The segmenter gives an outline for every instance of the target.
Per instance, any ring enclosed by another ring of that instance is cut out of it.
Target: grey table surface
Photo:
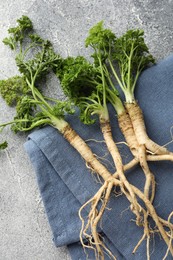
[[[60,52],[63,56],[80,54],[89,55],[89,51],[84,48],[84,40],[87,35],[88,29],[100,20],[104,20],[107,27],[112,29],[117,35],[121,35],[126,29],[133,28],[144,28],[146,40],[153,55],[159,60],[171,54],[173,50],[173,21],[172,17],[173,7],[173,0],[77,0],[0,0],[0,79],[4,79],[18,73],[14,61],[13,55],[7,47],[2,44],[2,39],[7,36],[7,29],[16,24],[16,20],[22,15],[28,15],[33,22],[34,27],[39,34],[43,37],[49,39],[53,42],[55,50]],[[66,248],[55,248],[51,238],[51,234],[37,186],[34,171],[24,150],[23,145],[28,135],[22,134],[14,135],[7,127],[0,136],[0,140],[8,139],[9,145],[8,149],[0,154],[0,232],[1,236],[0,249],[0,260],[47,260],[70,259]],[[7,107],[4,101],[0,98],[0,122],[8,121],[12,119],[14,112],[12,108]],[[48,87],[48,93],[55,94],[54,84],[56,79],[50,77]],[[63,96],[59,87],[58,97],[62,98]]]

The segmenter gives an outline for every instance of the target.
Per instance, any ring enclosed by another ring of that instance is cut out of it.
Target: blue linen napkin
[[[78,215],[78,211],[82,204],[84,203],[94,195],[101,185],[96,176],[87,169],[84,161],[80,156],[57,131],[52,127],[47,126],[30,134],[25,144],[25,149],[29,156],[35,170],[38,184],[43,201],[49,223],[52,230],[53,238],[56,247],[60,246],[67,245],[71,256],[72,260],[87,259],[79,240],[79,235],[81,224]],[[171,56],[146,70],[142,74],[139,80],[136,95],[140,105],[143,110],[148,134],[155,141],[162,145],[167,144],[171,139],[171,128],[173,125],[173,56]],[[100,231],[104,239],[106,244],[116,256],[118,260],[126,259],[141,260],[146,259],[146,245],[145,240],[141,245],[135,254],[132,254],[133,249],[143,234],[143,230],[132,221],[134,217],[129,208],[129,204],[127,200],[124,196],[116,196],[112,194],[108,207],[103,216]],[[159,215],[166,219],[173,209],[173,170],[172,163],[168,162],[149,163],[155,175],[157,186],[154,204]],[[95,140],[103,140],[98,123],[91,126],[85,126],[77,120],[77,115],[67,116],[67,120],[88,144],[97,156],[107,159],[102,160],[111,172],[114,172],[113,164],[110,157],[105,157],[107,150],[104,143],[92,141]],[[168,249],[159,235],[155,235],[151,242],[151,259],[158,260],[162,259]],[[142,189],[145,177],[138,166],[134,170],[127,173],[127,177],[130,182]],[[111,107],[109,107],[113,134],[116,142],[122,141],[123,137],[117,125],[117,119]],[[125,164],[129,161],[131,157],[129,150],[123,144],[119,145]],[[93,251],[87,251],[88,259],[95,259]],[[173,145],[171,144],[167,147],[173,151]],[[87,211],[83,211],[83,216],[87,215]],[[173,259],[170,255],[166,259]],[[110,258],[105,255],[105,260]]]

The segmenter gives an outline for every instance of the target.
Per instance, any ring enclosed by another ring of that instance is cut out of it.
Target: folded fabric
[[[48,219],[53,235],[53,239],[56,246],[60,246],[67,245],[72,259],[95,259],[93,250],[88,250],[86,255],[79,241],[79,234],[81,226],[81,222],[78,215],[78,211],[81,206],[94,195],[101,185],[97,177],[87,169],[84,161],[76,151],[68,143],[57,130],[52,127],[47,126],[30,134],[25,144],[25,148],[29,156],[35,170],[38,184]],[[144,71],[139,79],[136,93],[141,107],[143,111],[148,133],[152,139],[162,145],[167,144],[171,139],[171,135],[170,131],[173,123],[173,55]],[[132,252],[143,233],[143,229],[136,226],[133,215],[129,208],[129,204],[127,200],[124,196],[116,196],[112,194],[108,207],[105,211],[100,228],[100,231],[106,244],[111,250],[118,260],[127,259],[141,260],[146,259],[146,245],[145,240],[133,256]],[[172,163],[168,162],[160,162],[158,163],[150,163],[150,167],[155,175],[157,184],[156,193],[154,204],[159,215],[166,219],[173,209],[173,170]],[[103,140],[98,123],[90,126],[85,126],[79,122],[77,115],[67,116],[67,120],[87,143],[111,172],[115,172],[110,156],[105,157],[107,153],[106,145],[101,142],[94,142]],[[159,235],[155,235],[151,243],[151,259],[162,259],[166,252],[167,248],[165,244]],[[138,166],[134,170],[127,173],[127,177],[131,183],[142,189],[145,177]],[[113,134],[116,142],[122,141],[123,137],[117,125],[117,119],[111,107],[109,107]],[[123,156],[123,160],[127,163],[130,159],[131,155],[127,147],[122,144],[119,147]],[[173,146],[171,143],[168,148],[173,150]],[[87,211],[83,211],[83,216],[87,215]],[[173,259],[170,255],[166,259]],[[110,259],[106,255],[104,259]]]

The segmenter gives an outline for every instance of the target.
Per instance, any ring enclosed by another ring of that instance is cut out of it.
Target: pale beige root
[[[120,129],[130,149],[130,150],[134,156],[135,157],[139,156],[138,155],[138,151],[137,153],[138,147],[139,145],[135,135],[132,123],[130,118],[126,110],[124,110],[124,112],[119,115],[118,116],[118,121]]]
[[[172,226],[171,219],[173,215],[173,212],[171,212],[168,218],[168,220],[170,231],[170,235],[169,233],[170,238],[170,242],[169,247],[168,247],[165,255],[163,259],[163,260],[167,260],[166,259],[169,253],[171,245],[172,245],[173,235],[173,229],[171,229]]]
[[[91,168],[92,168],[94,172],[98,174],[105,180],[110,177],[111,174],[109,172],[106,168],[106,167],[101,164],[94,155],[90,148],[89,147],[81,137],[72,129],[70,125],[67,125],[63,130],[62,135],[63,133],[64,138],[76,149],[85,161],[89,166]]]
[[[148,240],[146,242],[146,244],[147,260],[150,260],[150,236],[154,234],[159,232],[159,230],[155,229],[154,230],[150,228],[149,229],[148,223],[146,220],[146,226],[144,228],[144,233],[141,238],[138,242],[133,251],[133,253],[136,253],[137,250],[141,244],[144,240]],[[172,211],[168,217],[168,220],[163,220],[163,219],[159,217],[159,221],[164,225],[162,226],[168,227],[166,228],[170,231],[166,230],[166,233],[169,239],[169,246],[167,248],[165,255],[162,259],[162,260],[166,260],[168,256],[168,255],[171,250],[170,250],[172,246],[173,236],[173,224],[171,223],[171,219],[173,215],[173,213]]]
[[[82,244],[84,248],[91,248],[95,250],[96,259],[104,259],[104,255],[103,252],[107,252],[111,258],[115,259],[110,251],[105,246],[103,241],[98,233],[97,228],[102,216],[104,212],[107,208],[107,205],[113,186],[118,187],[116,186],[122,187],[122,182],[112,176],[108,179],[107,179],[95,195],[80,208],[79,215],[82,222],[82,227],[80,235],[80,239]],[[144,229],[144,233],[142,237],[134,249],[133,254],[137,250],[141,243],[146,239],[146,247],[147,259],[149,260],[150,258],[149,246],[150,242],[150,234],[155,234],[153,233],[159,232],[167,245],[172,255],[173,255],[172,241],[173,225],[168,221],[164,220],[158,216],[156,210],[152,204],[154,197],[155,189],[154,191],[155,185],[152,190],[154,194],[151,194],[150,199],[147,198],[143,192],[142,192],[136,187],[130,184],[137,198],[143,201],[146,209],[144,209],[144,206],[138,205],[142,218],[140,224]],[[89,207],[89,212],[86,224],[82,216],[82,210]],[[150,216],[154,221],[156,225],[153,230],[149,225],[148,216]],[[125,195],[131,205],[131,196],[126,191]],[[86,245],[84,242],[85,237],[87,239],[89,244]],[[101,204],[99,208],[100,202]],[[168,229],[170,230],[168,233]]]
[[[99,251],[100,245],[102,251],[106,251],[110,255],[112,254],[106,248],[102,240],[98,234],[96,228],[98,224],[107,205],[112,187],[112,181],[114,186],[124,187],[124,191],[127,198],[130,201],[131,196],[129,192],[125,187],[123,181],[119,180],[111,175],[107,169],[99,162],[93,154],[91,150],[81,138],[77,134],[74,130],[72,130],[70,126],[66,126],[63,132],[64,136],[73,147],[77,150],[92,169],[101,176],[106,183],[99,197],[98,193],[94,200],[92,198],[89,203],[84,204],[83,208],[91,204],[91,213],[90,213],[87,225],[83,225],[83,231],[81,236],[88,237],[91,245],[87,247],[95,248],[95,252]],[[139,197],[144,203],[151,217],[155,222],[158,229],[165,242],[169,248],[169,250],[173,256],[173,252],[172,243],[170,243],[170,239],[172,240],[167,232],[165,231],[164,226],[166,226],[157,215],[157,214],[150,200],[145,195],[145,194],[130,184],[130,186],[134,193],[136,197]],[[93,235],[88,234],[88,228],[92,223],[92,231],[95,235],[95,239],[93,239]],[[98,209],[97,205],[101,200],[101,208]],[[143,208],[139,205],[138,207],[143,213]],[[133,165],[137,164],[135,160],[132,164]],[[169,223],[166,228],[170,227]],[[99,255],[103,258],[100,252]],[[85,246],[83,242],[84,248]],[[118,175],[119,178],[119,172]],[[97,244],[97,249],[96,247]]]
[[[163,239],[167,245],[172,256],[173,256],[173,250],[172,241],[172,237],[170,238],[167,232],[164,228],[165,224],[163,226],[163,223],[157,214],[155,209],[150,200],[145,196],[143,192],[142,192],[136,187],[132,185],[132,187],[137,196],[144,202],[147,209],[150,215],[150,216],[154,221]],[[172,231],[171,226],[168,222],[168,225],[171,231]]]
[[[98,161],[90,149],[83,140],[70,126],[71,125],[67,125],[63,130],[63,135],[66,140],[76,149],[89,166],[91,168],[100,176],[106,181],[111,177],[111,175],[107,169]],[[95,234],[91,241],[92,242],[91,244],[95,243],[96,245],[96,252],[99,251],[100,246],[99,243],[103,244],[102,245],[101,247],[111,255],[111,252],[106,248],[101,240],[99,240],[100,242],[98,243],[99,236],[96,232],[97,225],[99,221],[101,218],[102,214],[100,214],[96,217],[94,212],[93,216],[91,211],[90,217],[91,215],[92,217],[91,218],[92,225],[95,217],[96,219],[92,227],[92,232]],[[106,187],[105,189],[107,190],[105,194],[106,194],[104,199],[103,200],[103,204],[102,209],[103,213],[110,195],[110,191],[111,190]],[[96,206],[100,200],[102,198],[98,196],[98,201],[96,201]],[[129,196],[127,191],[125,196],[128,196],[130,201],[130,194]],[[134,204],[134,199],[132,198],[130,202]],[[83,230],[85,236],[86,235],[85,233],[86,229]],[[124,182],[122,186],[123,187],[124,186]],[[107,184],[110,188],[110,183],[109,185]],[[114,180],[115,182],[115,178],[114,176]],[[135,212],[135,208],[133,211]],[[137,209],[136,212],[138,213]]]
[[[79,212],[79,216],[82,222],[82,226],[80,234],[80,240],[83,247],[93,249],[95,252],[96,259],[100,259],[103,260],[104,258],[104,251],[108,254],[111,259],[116,259],[108,248],[104,245],[104,241],[102,241],[101,237],[98,232],[98,225],[107,206],[113,186],[118,186],[122,188],[122,183],[118,180],[113,177],[110,177],[100,188],[97,193],[80,208]],[[82,210],[90,205],[90,208],[86,223],[82,216]],[[125,195],[126,197],[129,201],[131,204],[131,197],[125,190]],[[138,206],[139,209],[140,207],[140,211],[145,212],[145,210],[139,205]],[[84,243],[85,238],[86,240],[87,238],[88,244]],[[146,221],[145,226],[145,231],[148,224]],[[145,224],[141,223],[140,221],[140,226]],[[98,205],[101,204],[100,206]],[[142,216],[141,219],[142,221]]]
[[[148,220],[148,212],[146,212],[143,208],[143,214],[144,218],[143,222],[144,232],[140,240],[139,240],[132,253],[135,254],[137,250],[141,244],[145,239],[147,239],[146,246],[146,248],[147,260],[151,259],[150,258],[150,232]]]
[[[147,211],[143,209],[142,208],[143,212],[144,220],[143,226],[144,228],[144,232],[141,238],[138,242],[133,251],[133,253],[135,253],[141,244],[145,239],[147,240],[146,244],[147,260],[150,260],[150,236],[151,232],[152,234],[156,232],[149,228],[149,224],[148,219],[149,213],[148,209]],[[152,186],[151,190],[152,192],[150,197],[150,201],[152,205],[155,195],[155,186],[156,188],[155,182],[155,178],[153,174],[151,177],[152,178],[151,181]],[[168,226],[168,221],[163,220],[166,226]],[[163,221],[162,223],[161,218],[158,219],[161,221],[162,225],[163,223]]]
[[[135,103],[127,103],[125,104],[126,108],[131,120],[136,137],[139,144],[141,144],[145,145],[146,149],[152,153],[155,154],[169,154],[170,152],[164,147],[159,145],[150,139],[147,134],[143,116],[143,114],[137,102],[133,102]]]
[[[173,154],[171,153],[172,154],[158,155],[147,155],[147,161],[155,161],[153,162],[162,161],[173,161]]]
[[[113,186],[119,186],[125,193],[126,198],[128,199],[132,206],[132,199],[129,193],[123,188],[121,187],[123,186],[122,182],[113,177],[110,177],[110,178],[106,180],[95,195],[80,208],[79,212],[79,216],[82,222],[82,226],[80,234],[80,240],[83,247],[86,248],[94,249],[95,253],[96,259],[104,259],[104,251],[108,254],[111,259],[116,259],[116,258],[111,252],[104,244],[104,242],[98,232],[98,226],[101,220],[102,216],[104,212],[107,207]],[[82,216],[82,210],[86,207],[87,207],[90,206],[90,208],[86,223],[85,222]],[[88,243],[87,245],[84,243],[84,239],[87,239]],[[142,210],[139,204],[137,206],[138,209]],[[134,209],[133,211],[136,216]],[[141,217],[140,222],[142,218],[143,217]]]
[[[127,171],[128,171],[134,168],[134,167],[138,165],[139,161],[137,158],[134,158],[126,164],[123,165],[123,169],[124,173]],[[114,178],[118,178],[118,174],[119,175],[117,171],[112,175]]]
[[[152,196],[152,200],[154,199],[155,189],[155,180],[154,176],[150,170],[147,161],[147,159],[145,145],[140,145],[138,150],[139,156],[138,154],[141,167],[142,168],[145,175],[146,181],[145,180],[144,192],[145,196],[149,199],[150,199],[150,189],[151,191]]]
[[[123,113],[118,116],[118,120],[119,126],[124,137],[133,155],[137,158],[138,156],[138,152],[139,144],[137,140],[131,120],[126,110]],[[148,151],[147,150],[146,148],[147,157],[147,161],[173,161],[173,153],[168,151],[166,148],[160,146],[159,145],[159,150],[161,147],[163,153],[157,155],[157,153],[150,151],[152,150]],[[144,128],[145,132],[146,130],[146,129],[143,122],[142,124]],[[165,149],[166,149],[166,153],[165,154]],[[145,134],[146,136],[146,133]],[[147,138],[148,140],[148,137]],[[156,145],[157,147],[157,144]]]
[[[141,216],[140,215],[140,209],[138,206],[137,200],[135,195],[124,173],[124,171],[122,159],[120,153],[116,144],[114,140],[113,140],[111,127],[109,121],[102,118],[100,120],[100,125],[103,135],[105,142],[114,162],[118,175],[118,176],[122,183],[121,188],[122,192],[127,196],[128,196],[129,201],[131,201],[131,210],[134,211],[134,212],[136,216],[136,224],[139,225],[140,225]]]
[[[112,254],[105,246],[101,238],[98,233],[97,228],[103,214],[106,209],[106,208],[113,186],[117,186],[122,187],[122,183],[118,180],[113,177],[110,177],[101,187],[95,195],[80,208],[79,215],[82,222],[82,227],[80,235],[81,244],[82,244],[84,248],[90,248],[94,249],[96,257],[96,259],[104,259],[104,251],[106,251],[112,259],[116,259],[115,258]],[[143,226],[144,230],[144,235],[137,245],[133,252],[135,252],[145,238],[147,238],[147,244],[146,242],[147,248],[147,254],[149,257],[149,248],[150,234],[148,218],[148,211],[145,210],[142,206],[138,205],[138,207],[142,213],[141,215],[140,226]],[[86,224],[82,216],[82,210],[87,207],[87,209],[90,205],[90,208]],[[125,195],[131,204],[131,197],[129,193],[125,192]],[[88,243],[87,245],[84,243],[84,239],[88,239]],[[99,203],[101,203],[101,205],[99,208]],[[132,188],[133,190],[133,186],[131,186]]]
[[[116,185],[120,185],[120,181],[119,181],[114,178],[110,178],[109,180],[105,181],[105,182],[94,196],[81,207],[79,211],[79,216],[82,222],[82,226],[80,234],[80,240],[83,247],[84,248],[89,248],[94,249],[96,259],[100,259],[103,260],[104,258],[104,252],[109,255],[110,258],[115,260],[116,258],[108,248],[104,245],[104,241],[102,241],[102,239],[97,230],[98,226],[98,224],[100,221],[107,205],[111,192],[112,188],[116,183]],[[82,216],[82,211],[86,206],[90,205],[90,210],[88,216],[87,222],[85,225],[85,222]],[[84,243],[84,239],[85,239],[89,240],[87,245]],[[101,203],[100,209],[98,209],[99,203]]]
[[[129,146],[132,153],[136,159],[137,160],[139,161],[140,165],[143,170],[146,179],[144,187],[144,193],[147,198],[149,198],[151,191],[152,197],[154,197],[155,191],[155,185],[154,176],[152,172],[150,170],[148,166],[146,154],[146,149],[145,145],[138,142],[133,126],[131,119],[129,115],[125,110],[122,114],[120,114],[118,118],[119,126],[123,134],[125,139]]]
[[[147,260],[151,259],[150,258],[149,250],[149,246],[150,234],[153,234],[159,232],[164,240],[168,247],[165,255],[163,259],[166,259],[167,256],[169,252],[170,252],[173,257],[173,247],[172,243],[173,237],[173,225],[170,221],[171,217],[173,216],[173,212],[169,215],[168,220],[165,220],[161,218],[158,216],[154,207],[152,204],[152,201],[148,200],[144,194],[136,187],[132,185],[132,187],[134,190],[134,191],[145,204],[145,205],[148,210],[144,215],[144,220],[146,219],[144,227],[144,233],[142,237],[139,241],[135,248],[134,247],[133,253],[135,253],[137,249],[145,238],[147,238],[147,243],[146,241],[147,249]],[[150,228],[146,225],[148,225],[147,217],[148,219],[148,213],[150,216],[155,222],[156,226],[158,229],[157,231],[156,227],[154,230]],[[168,231],[169,228],[169,233]]]
[[[101,208],[98,212],[97,216],[94,219],[91,227],[91,231],[94,239],[94,243],[96,247],[98,253],[99,253],[98,255],[102,256],[103,260],[104,259],[104,255],[100,246],[102,246],[112,258],[116,259],[113,255],[110,250],[107,249],[107,248],[101,240],[99,235],[97,231],[98,224],[100,221],[105,209],[110,197],[111,191],[113,186],[113,182],[109,182],[107,186],[107,190],[105,192],[104,200],[103,200]]]
[[[133,158],[132,160],[127,163],[128,164],[123,165],[124,172],[127,171],[128,171],[136,166],[139,162],[138,158]]]
[[[169,221],[162,219],[164,218],[159,217],[159,221],[163,224],[163,226],[169,227],[173,232],[173,224],[171,222],[167,222]],[[173,213],[172,211],[171,214]]]

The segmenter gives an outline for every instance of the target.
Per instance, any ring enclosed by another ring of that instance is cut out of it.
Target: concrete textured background
[[[159,60],[171,54],[173,50],[173,21],[172,17],[173,9],[173,0],[78,0],[0,0],[0,79],[4,79],[17,73],[13,55],[8,48],[2,44],[2,39],[7,36],[7,29],[12,26],[15,26],[15,21],[23,14],[29,16],[32,21],[36,30],[41,36],[51,40],[54,44],[55,50],[60,52],[63,56],[81,54],[88,55],[88,51],[84,47],[84,40],[90,27],[100,20],[104,20],[106,26],[119,35],[128,28],[143,28],[145,31],[146,40],[153,55]],[[0,141],[7,138],[9,143],[9,148],[5,151],[0,153],[0,232],[1,236],[0,249],[0,260],[51,260],[70,259],[67,251],[65,247],[56,249],[51,239],[51,233],[49,228],[40,196],[38,190],[33,169],[23,147],[26,138],[26,134],[22,134],[14,135],[9,129],[5,129],[0,137]],[[0,122],[11,120],[14,113],[13,109],[6,106],[3,100],[0,98]],[[53,92],[54,79],[50,78],[48,91]],[[58,97],[62,97],[61,89],[59,89]]]

